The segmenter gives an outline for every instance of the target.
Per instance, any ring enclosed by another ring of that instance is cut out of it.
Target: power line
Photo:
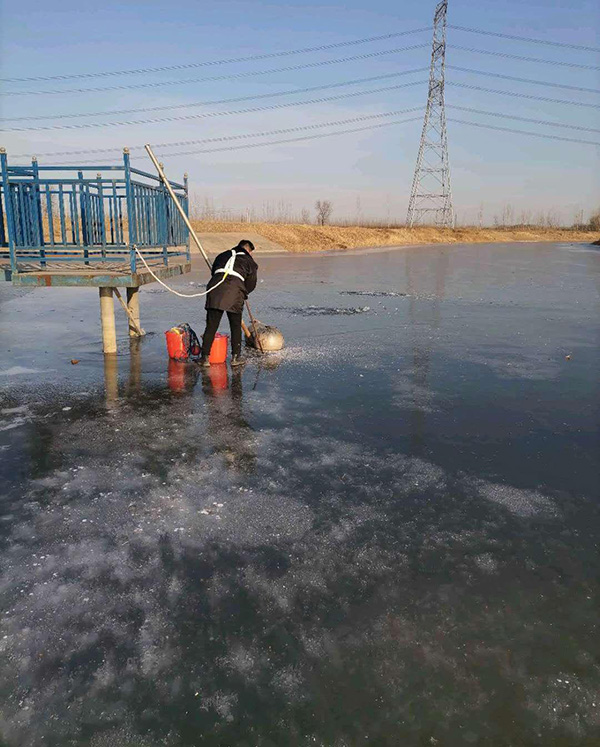
[[[162,157],[167,157],[198,154],[205,154],[226,151],[232,151],[256,147],[263,147],[271,145],[286,144],[297,142],[365,131],[422,120],[420,116],[362,127],[341,130],[330,133],[323,133],[289,139],[220,147],[211,149],[180,152],[166,154]],[[461,120],[450,119],[455,123],[465,124],[483,128],[508,132],[515,134],[521,134],[581,144],[600,145],[600,142],[578,139],[514,129]]]
[[[423,107],[419,106],[406,109],[368,115],[362,115],[348,119],[305,125],[301,125],[290,128],[280,128],[276,130],[216,137],[153,144],[154,149],[177,147],[182,147],[217,142],[221,142],[258,137],[263,137],[302,131],[305,131],[344,124],[353,123],[418,111]],[[94,154],[117,152],[121,148],[102,148],[98,149],[67,151],[38,154],[44,156],[68,156],[80,154]],[[129,151],[144,150],[143,145],[129,147]],[[28,157],[28,154],[18,154],[12,157],[19,158]]]
[[[155,146],[157,148],[189,145],[227,142],[258,137],[270,137],[275,135],[288,134],[295,132],[306,131],[361,122],[420,111],[423,107],[419,106],[406,109],[370,115],[364,115],[348,119],[275,130],[255,133],[247,133],[230,136],[224,136],[199,140],[168,144],[159,144]],[[164,157],[187,155],[205,151],[192,150],[188,151],[162,154]],[[365,128],[357,128],[359,129],[345,130],[342,132],[361,131]],[[406,122],[414,121],[419,118],[409,118]],[[320,136],[329,136],[330,133],[326,133]],[[385,123],[386,126],[392,123]]]
[[[199,140],[182,140],[164,143],[156,143],[155,148],[173,148],[212,142],[219,142],[257,137],[264,137],[279,134],[336,126],[343,123],[354,122],[416,111],[420,107],[379,114],[365,115],[347,120],[308,125],[301,125],[292,128],[273,130],[269,132],[246,133],[239,135],[229,135],[216,138],[203,138]],[[559,127],[586,132],[600,132],[598,129],[572,124],[532,118],[468,107],[455,105],[448,108],[489,116],[498,117],[554,127]],[[72,156],[86,154],[101,154],[118,152],[120,148],[96,148],[80,150],[56,151],[49,153],[41,153],[37,155],[50,157],[59,156]],[[134,151],[143,149],[144,145],[134,145],[128,149]],[[27,158],[30,154],[18,153],[13,158]],[[499,93],[507,93],[513,95],[509,92],[503,91]]]
[[[600,104],[596,104],[585,102],[557,99],[519,92],[513,91],[507,91],[477,86],[476,85],[460,83],[452,81],[446,81],[446,86],[458,87],[466,89],[515,97],[538,101],[591,108],[600,108]]]
[[[217,137],[186,141],[181,141],[177,143],[169,143],[157,144],[155,148],[168,147],[180,147],[180,146],[232,141],[257,137],[270,137],[275,135],[288,134],[293,132],[306,131],[328,127],[354,123],[404,114],[420,111],[423,107],[419,106],[405,109],[368,115],[362,115],[347,119],[307,125],[301,125],[290,128],[281,128],[276,130]]]
[[[204,154],[225,151],[231,151],[255,147],[265,147],[270,145],[287,144],[333,136],[373,130],[394,125],[421,121],[421,116],[400,120],[396,120],[363,127],[346,129],[328,133],[322,133],[281,140],[277,140],[233,146],[227,146],[211,149],[185,151],[163,154],[163,157],[172,157],[185,155]],[[450,122],[481,128],[548,139],[581,144],[600,146],[600,142],[586,140],[521,130],[456,119],[449,119]],[[247,135],[231,136],[236,138],[262,136],[267,133],[256,133]],[[319,126],[330,126],[334,123],[325,123],[321,125],[307,126],[313,128]],[[175,144],[164,144],[154,146],[157,148]],[[129,150],[142,149],[143,145]],[[22,154],[12,157],[28,157]],[[504,116],[497,113],[492,113],[496,116]],[[82,163],[92,163],[92,161],[79,162]],[[369,115],[371,116],[386,116],[382,115]],[[65,153],[55,155],[69,155]],[[109,149],[103,149],[104,153]],[[86,151],[90,153],[95,151]]]
[[[592,52],[596,53],[600,52],[600,48],[556,41],[520,36],[503,33],[448,24],[448,28],[455,30],[507,39],[563,48],[573,49]]]
[[[424,67],[387,74],[298,89],[213,100],[163,106],[101,111],[81,113],[66,113],[37,116],[9,117],[0,117],[0,122],[37,121],[64,119],[74,119],[136,113],[145,113],[174,110],[266,99],[282,96],[298,94],[384,80],[397,77],[427,71],[428,67]],[[451,65],[446,64],[446,69],[477,75],[524,83],[560,88],[588,93],[600,94],[600,89],[584,87],[525,78]]]
[[[563,123],[540,119],[524,117],[502,113],[477,109],[469,107],[465,107],[454,105],[447,105],[447,108],[473,113],[486,115],[496,117],[512,119],[520,121],[548,126],[564,128],[585,132],[600,133],[600,129],[585,127],[568,123]]]
[[[418,85],[424,85],[427,81],[414,81],[409,83],[388,86],[362,91],[349,92],[331,96],[309,99],[301,101],[284,103],[219,112],[205,112],[196,114],[141,120],[131,120],[118,122],[98,123],[89,123],[73,125],[61,125],[38,127],[12,128],[14,132],[33,131],[48,131],[82,129],[143,124],[146,125],[166,122],[183,121],[229,116],[284,109],[304,105],[309,105],[333,101],[401,89]]]
[[[415,121],[419,121],[423,118],[420,116],[402,120],[397,120],[364,127],[354,128],[337,131],[330,133],[321,133],[314,135],[303,136],[295,138],[280,140],[232,146],[226,146],[205,150],[197,150],[167,154],[164,157],[187,155],[223,151],[231,151],[248,148],[261,147],[277,144],[285,144],[345,134],[360,132],[391,126],[395,124],[402,124]]]
[[[19,82],[42,82],[56,80],[90,79],[95,78],[127,75],[148,74],[178,70],[184,70],[228,64],[242,63],[330,50],[350,46],[382,41],[431,30],[431,26],[359,39],[277,52],[265,53],[241,57],[164,66],[102,72],[28,77],[0,78],[0,82],[10,83]]]
[[[197,68],[249,62],[328,50],[381,41],[424,32],[431,31],[431,27],[420,28],[359,39],[277,52],[257,54],[248,56],[173,65],[91,73],[87,73],[23,77],[0,78],[1,82],[7,83],[24,82],[43,82],[55,80],[77,80],[128,75],[149,74],[179,70],[197,69]],[[600,48],[574,44],[514,35],[455,25],[448,25],[449,28],[460,31],[562,48],[566,48],[592,52],[600,52]]]
[[[306,131],[382,118],[419,111],[422,107],[414,107],[406,109],[361,116],[348,119],[298,126],[290,128],[280,128],[275,130],[199,139],[159,143],[155,144],[155,148],[166,148],[181,147],[205,144],[226,142],[259,137],[268,137],[295,132]],[[566,128],[581,131],[599,133],[600,129],[589,128],[567,123],[563,123],[533,118],[528,118],[497,112],[459,106],[449,106],[448,108],[489,116],[511,119],[547,126]],[[39,154],[43,156],[68,156],[80,154],[86,154],[118,152],[120,148],[104,148],[100,149],[69,151]],[[130,147],[130,151],[143,150],[143,145]],[[183,155],[198,152],[194,150],[176,154]],[[25,158],[27,154],[16,154],[14,158]]]
[[[573,68],[589,70],[600,70],[600,66],[582,64],[556,60],[551,60],[540,58],[524,56],[501,52],[471,48],[458,45],[447,45],[453,49],[473,53],[489,55],[503,58],[529,62],[540,63]]]
[[[410,30],[346,41],[277,52],[257,54],[248,56],[173,65],[91,73],[87,73],[23,77],[0,78],[1,82],[7,83],[24,82],[42,82],[56,80],[76,80],[127,75],[148,74],[205,67],[249,62],[328,50],[386,40],[428,31],[432,31],[430,26]],[[596,53],[600,52],[600,48],[568,43],[514,35],[455,25],[449,25],[447,27],[455,30],[549,46],[587,51]]]
[[[527,135],[542,138],[574,143],[600,146],[600,142],[571,138],[555,135],[551,135],[544,133],[539,133],[492,125],[456,119],[450,119],[449,121],[470,126],[517,134]]]
[[[48,119],[66,119],[134,113],[141,113],[190,108],[240,102],[252,100],[259,100],[272,98],[280,96],[306,93],[358,84],[384,80],[426,71],[429,67],[424,67],[394,73],[357,79],[311,87],[237,97],[208,101],[194,102],[185,104],[118,110],[99,112],[64,114],[28,117],[16,117],[0,118],[0,121],[42,121]]]
[[[56,90],[24,91],[5,92],[4,96],[51,95],[57,95],[75,93],[93,93],[123,90],[129,90],[208,82],[235,79],[239,79],[263,75],[294,71],[304,69],[315,68],[343,63],[370,59],[392,54],[424,48],[430,46],[426,44],[420,44],[357,55],[349,57],[320,61],[258,71],[249,71],[205,78],[194,78],[123,85],[92,88],[83,88]]]
[[[290,128],[281,128],[276,130],[208,138],[167,143],[160,143],[155,145],[156,148],[173,147],[226,142],[257,137],[270,137],[275,135],[288,134],[293,132],[306,131],[328,127],[337,126],[421,111],[423,107],[419,106],[405,109],[368,115],[362,115],[347,119],[307,125],[301,125]],[[561,123],[545,120],[523,117],[459,106],[453,106],[448,108],[496,117],[501,117],[550,126],[600,133],[600,129],[588,128],[566,123]],[[185,153],[179,153],[176,155],[185,155]],[[137,147],[141,149],[142,145]]]
[[[446,69],[462,72],[507,80],[524,83],[554,87],[582,92],[600,94],[600,89],[589,88],[533,79],[525,78],[468,68],[461,67],[447,64]]]
[[[165,157],[238,150],[248,148],[290,143],[364,131],[422,120],[421,116],[407,119],[394,121],[363,127],[342,130],[330,133],[323,133],[290,139],[247,144],[236,146],[227,146],[205,150],[198,150],[165,154]],[[460,120],[450,119],[451,122],[518,134],[530,135],[550,139],[582,144],[587,144],[600,146],[600,142],[590,141],[532,132]]]

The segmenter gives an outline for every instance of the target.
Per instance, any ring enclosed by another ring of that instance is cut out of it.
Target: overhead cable
[[[492,77],[517,82],[554,87],[588,93],[600,94],[600,89],[590,88],[539,80],[519,77],[486,71],[446,64],[446,69],[489,77]]]
[[[310,87],[283,91],[213,100],[163,106],[81,113],[50,115],[30,117],[14,117],[0,118],[0,121],[37,121],[51,119],[66,119],[104,116],[135,113],[141,113],[161,111],[166,111],[241,102],[246,101],[267,99],[281,96],[299,94],[384,80],[421,72],[428,71],[430,66],[393,73]]]
[[[250,148],[291,143],[365,131],[422,120],[422,116],[401,120],[396,120],[363,127],[340,130],[334,132],[311,135],[288,139],[221,147],[204,150],[198,150],[172,153],[162,155],[166,157],[199,154],[205,154],[224,151],[232,151]],[[480,123],[452,119],[448,121],[495,130],[528,135],[550,139],[582,144],[600,145],[600,142],[577,139],[519,130]]]
[[[572,49],[596,53],[600,53],[600,48],[550,40],[545,40],[537,38],[527,37],[467,27],[448,24],[448,28],[455,30],[513,40],[539,44],[549,46]]]
[[[330,60],[325,60],[257,71],[248,71],[204,78],[192,78],[102,87],[92,88],[82,88],[55,90],[22,91],[4,92],[3,96],[52,95],[58,95],[74,93],[95,93],[112,91],[141,89],[209,82],[234,79],[239,79],[277,73],[288,72],[304,69],[316,68],[349,62],[366,60],[392,54],[430,47],[429,43],[421,44],[366,53],[349,57]]]
[[[43,76],[0,78],[1,82],[9,83],[20,82],[39,82],[57,80],[77,80],[128,75],[147,74],[230,64],[242,63],[315,52],[324,51],[350,46],[382,41],[418,33],[432,31],[430,26],[410,30],[346,41],[277,52],[265,53],[239,57],[163,66],[111,71]],[[582,45],[515,35],[449,24],[450,29],[483,35],[550,46],[599,53],[600,48]]]
[[[183,109],[255,100],[261,100],[284,96],[304,93],[384,80],[429,70],[428,66],[377,76],[373,76],[323,85],[283,91],[220,99],[162,106],[88,112],[52,114],[37,116],[7,117],[0,117],[0,122],[39,121],[61,119],[74,119],[117,115],[133,113],[145,113]],[[445,69],[471,74],[530,84],[559,88],[587,93],[600,94],[600,89],[591,88],[538,80],[507,75],[447,64]]]
[[[250,148],[293,143],[334,136],[342,134],[348,134],[372,130],[390,126],[397,124],[401,124],[418,121],[422,121],[422,115],[402,120],[396,120],[362,127],[346,129],[328,133],[322,133],[297,137],[288,139],[254,143],[249,143],[241,145],[224,146],[206,150],[196,150],[172,153],[170,154],[161,154],[162,157],[166,157],[197,154],[218,152],[223,151],[232,151]]]
[[[414,107],[406,109],[361,116],[348,119],[279,129],[275,130],[216,137],[170,143],[156,144],[154,148],[177,147],[214,143],[219,143],[261,137],[268,137],[302,131],[306,131],[348,124],[406,114],[422,110],[422,107]],[[566,123],[561,123],[540,119],[528,118],[459,106],[452,106],[448,108],[491,116],[518,120],[531,123],[577,130],[589,132],[600,133],[600,129],[588,128]],[[177,152],[177,155],[186,155],[197,151]],[[167,157],[175,154],[163,154]]]
[[[502,52],[478,49],[451,44],[447,48],[473,53],[489,55],[503,58],[529,62],[540,63],[573,68],[589,70],[600,70],[600,66],[594,65],[589,65],[558,60],[552,60],[540,58],[524,56]]]
[[[507,91],[451,81],[446,81],[445,86],[458,87],[466,89],[515,97],[538,101],[591,108],[600,108],[600,104],[567,100],[557,99],[519,92],[513,91]]]
[[[148,74],[230,64],[243,63],[262,60],[330,50],[350,46],[382,41],[427,31],[431,31],[431,26],[351,40],[291,50],[258,54],[247,56],[172,65],[124,70],[44,76],[0,78],[0,82],[10,83],[19,82],[37,82],[57,80],[63,80],[86,79],[127,75]]]
[[[527,135],[547,139],[557,140],[559,141],[600,146],[600,141],[592,141],[573,138],[569,138],[561,136],[509,128],[481,123],[451,118],[448,121],[455,123],[463,124],[471,126],[516,134]]]
[[[153,148],[160,148],[183,147],[208,143],[219,142],[257,137],[263,137],[322,128],[364,121],[422,110],[421,106],[406,109],[368,115],[362,115],[348,119],[305,125],[300,125],[290,128],[280,128],[275,130],[216,137],[153,144]],[[96,149],[57,152],[37,154],[44,156],[68,156],[82,154],[97,154],[121,151],[121,148],[102,148]],[[130,151],[143,150],[145,146],[139,145],[127,148]],[[14,158],[26,158],[29,154],[16,154]]]
[[[211,149],[189,151],[164,154],[165,158],[185,155],[204,154],[226,151],[233,151],[258,147],[267,147],[272,145],[289,144],[346,134],[368,131],[405,123],[422,121],[422,116],[401,120],[397,120],[361,127],[335,131],[330,133],[322,133],[303,136],[287,139],[245,144],[243,145],[227,146]],[[600,142],[586,140],[521,130],[451,118],[447,121],[459,124],[498,131],[572,143],[600,146]]]
[[[521,117],[521,116],[478,109],[470,107],[466,107],[455,105],[447,105],[446,108],[450,109],[459,110],[471,113],[481,114],[496,117],[511,119],[535,124],[539,124],[547,126],[564,128],[586,132],[600,133],[600,129],[581,126],[569,123],[563,123],[535,118]]]
[[[301,125],[290,128],[281,128],[274,130],[198,139],[159,143],[153,146],[158,149],[184,147],[214,143],[220,143],[262,137],[269,137],[296,132],[307,131],[377,119],[420,111],[422,107],[414,107],[406,109],[360,116],[347,119],[307,125]],[[570,129],[581,131],[599,133],[600,129],[589,128],[567,123],[563,123],[535,118],[529,118],[503,113],[453,105],[446,108],[490,116],[521,121],[540,125]],[[104,148],[80,151],[68,151],[40,154],[46,156],[69,156],[83,153],[87,154],[117,152],[120,148]],[[130,151],[143,150],[144,146],[140,145],[129,148]],[[184,155],[198,151],[177,152],[177,155]],[[24,154],[19,154],[13,157],[23,158],[28,156]]]
[[[237,115],[284,109],[299,106],[316,104],[401,89],[418,85],[425,85],[427,81],[421,80],[407,83],[361,91],[348,92],[331,96],[309,99],[301,101],[290,102],[228,111],[206,112],[197,114],[141,120],[131,120],[118,122],[98,123],[88,123],[73,125],[63,125],[36,127],[14,128],[10,131],[18,132],[27,131],[69,130],[142,124],[146,125],[166,122],[185,121]]]
[[[365,115],[347,119],[341,120],[269,131],[211,138],[184,142],[177,144],[166,144],[152,146],[156,148],[201,144],[222,143],[239,140],[243,140],[261,137],[268,137],[296,132],[308,131],[346,124],[358,123],[375,119],[380,119],[412,112],[421,111],[422,107],[413,107],[406,109],[370,115]],[[165,153],[161,151],[161,156],[166,158],[172,156],[188,155],[203,152],[211,152],[219,150],[234,150],[240,147],[250,147],[249,146],[236,146],[211,149],[211,151],[200,151],[195,149],[187,151],[178,151],[174,153]],[[371,128],[371,126],[366,128],[354,128],[350,130],[344,130],[344,132],[356,132]],[[294,142],[298,140],[311,139],[302,137],[284,141],[280,140],[275,142]],[[402,120],[407,122],[421,120],[420,116]],[[317,137],[329,136],[331,133],[323,133]],[[249,144],[251,147],[261,145],[262,143]],[[393,124],[387,122],[383,125]],[[382,125],[374,125],[377,127]]]

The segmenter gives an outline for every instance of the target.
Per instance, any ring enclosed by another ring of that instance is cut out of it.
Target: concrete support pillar
[[[100,310],[102,331],[103,351],[106,354],[116,354],[117,350],[114,306],[113,293],[113,289],[109,287],[102,287],[99,289],[100,301]]]
[[[139,327],[140,328],[139,287],[127,287],[127,305],[130,312]],[[129,337],[139,337],[138,333],[129,319]]]

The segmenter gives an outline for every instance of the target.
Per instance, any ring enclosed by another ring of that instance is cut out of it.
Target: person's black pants
[[[208,357],[224,311],[217,309],[207,309],[207,315],[206,326],[203,337],[202,348],[202,357]],[[231,349],[232,355],[241,355],[242,333],[241,323],[242,321],[242,313],[235,313],[227,311],[231,334]]]

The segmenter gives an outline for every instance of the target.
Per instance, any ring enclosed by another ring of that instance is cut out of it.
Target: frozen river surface
[[[8,747],[184,747],[379,746],[591,747],[600,744],[599,499],[600,250],[587,245],[529,245],[435,247],[345,255],[261,258],[261,281],[252,303],[263,321],[280,326],[288,343],[281,355],[253,361],[239,374],[216,367],[205,373],[167,361],[163,331],[184,320],[202,332],[202,300],[183,301],[152,285],[141,292],[142,324],[151,334],[130,350],[122,318],[118,366],[105,364],[99,348],[98,297],[92,289],[40,289],[26,294],[0,285],[0,650],[0,742]],[[206,275],[201,269],[176,284],[192,292]]]

